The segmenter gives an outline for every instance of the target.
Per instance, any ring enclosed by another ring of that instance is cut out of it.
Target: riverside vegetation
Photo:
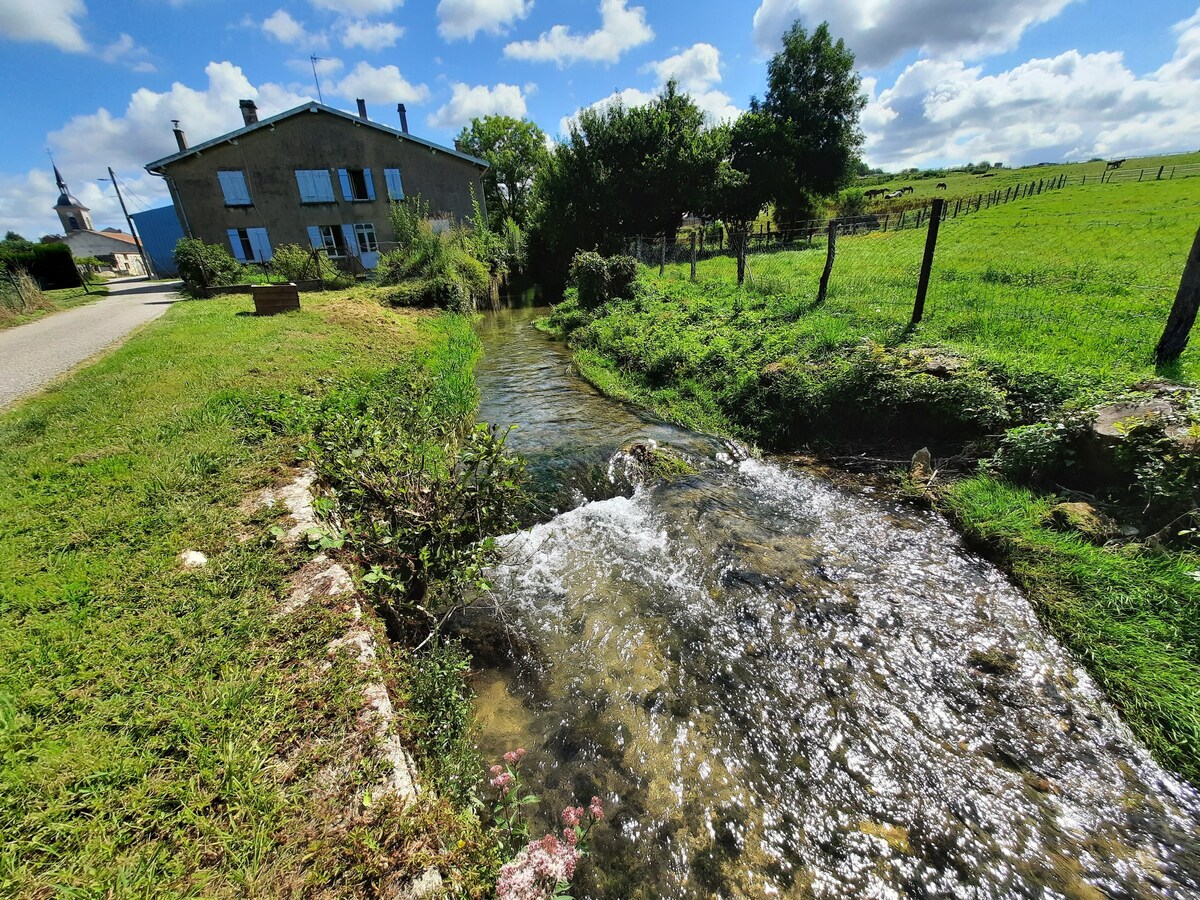
[[[1135,534],[1106,544],[1057,526],[1050,514],[1072,472],[1077,435],[1100,400],[1146,398],[1147,381],[1157,377],[1152,356],[1196,222],[1171,212],[1194,207],[1195,181],[1089,186],[998,208],[955,223],[939,243],[934,281],[966,283],[980,304],[938,306],[936,285],[923,323],[910,330],[905,309],[885,299],[910,282],[899,272],[882,271],[838,285],[837,270],[825,305],[811,303],[825,254],[799,251],[773,257],[775,272],[791,267],[793,279],[738,288],[724,257],[701,264],[698,283],[690,283],[686,266],[642,269],[636,283],[597,293],[594,260],[577,257],[576,284],[541,327],[569,339],[579,371],[606,393],[644,406],[689,427],[737,436],[769,448],[888,446],[910,453],[926,443],[941,456],[983,459],[977,473],[918,486],[918,492],[950,513],[969,535],[1006,563],[1056,633],[1083,660],[1157,757],[1194,781],[1200,780],[1200,585],[1194,540],[1200,458],[1193,439],[1168,440],[1167,426],[1200,434],[1195,408],[1180,413],[1181,423],[1151,419],[1136,425],[1116,466],[1121,470],[1112,489],[1093,499]],[[838,267],[868,258],[871,241],[908,241],[917,260],[923,235],[897,234],[846,239],[839,247]],[[1197,363],[1187,355],[1167,373],[1186,384],[1194,382]],[[1117,226],[1126,239],[1113,247],[1109,231],[1086,227],[1097,220]],[[1137,285],[1159,284],[1164,266],[1174,271],[1171,283],[1150,292]],[[1021,226],[1026,216],[1040,223],[1036,237]]]
[[[512,847],[471,805],[482,780],[465,682],[467,654],[452,641],[379,644],[404,743],[414,750],[426,790],[411,807],[369,794],[379,775],[370,753],[345,755],[371,741],[358,722],[363,676],[346,655],[328,656],[325,646],[348,627],[349,609],[319,606],[282,618],[274,613],[287,576],[310,554],[277,542],[279,509],[246,510],[245,496],[286,476],[300,457],[314,459],[332,490],[345,486],[347,440],[360,433],[359,411],[389,439],[376,461],[411,463],[420,452],[426,475],[413,481],[419,503],[440,492],[421,528],[442,528],[467,495],[494,502],[480,473],[495,463],[513,471],[498,434],[469,428],[476,401],[471,370],[480,346],[467,318],[387,309],[373,289],[308,296],[301,312],[264,318],[245,315],[245,296],[181,303],[114,353],[0,419],[0,684],[0,893],[20,898],[103,889],[111,896],[364,895],[389,879],[436,865],[456,896],[488,896]],[[479,583],[478,557],[465,548],[473,535],[451,528],[445,553],[392,573],[407,604],[419,580],[424,596],[448,599],[456,586]],[[323,539],[327,550],[363,548],[355,525]],[[334,522],[354,522],[343,491],[323,506]],[[183,569],[175,558],[184,549],[200,549],[210,561],[201,569]],[[332,788],[322,774],[333,764],[348,774]],[[470,472],[463,488],[450,486],[464,461]]]

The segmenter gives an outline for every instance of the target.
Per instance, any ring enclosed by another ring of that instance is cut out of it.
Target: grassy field
[[[1106,398],[1156,374],[1195,384],[1200,374],[1200,348],[1190,349],[1170,371],[1157,372],[1151,356],[1170,307],[1197,227],[1198,179],[1069,187],[946,222],[939,240],[925,318],[916,328],[908,327],[925,233],[915,230],[841,238],[826,303],[815,304],[825,248],[750,255],[751,284],[737,288],[735,261],[724,256],[700,262],[697,283],[690,282],[687,264],[644,270],[636,297],[612,301],[592,316],[568,296],[545,326],[569,334],[579,371],[604,391],[692,427],[731,434],[777,449],[837,439],[854,447],[889,445],[897,459],[927,444],[936,456],[952,456],[965,445],[985,454],[1007,427],[1051,417],[1064,405]],[[936,493],[936,500],[1024,586],[1048,625],[1081,658],[1160,760],[1200,784],[1200,583],[1200,555],[1136,543],[1101,548],[1042,524],[1055,500],[980,473]],[[955,376],[928,374],[929,358],[949,358]]]
[[[397,367],[448,367],[449,383],[468,384],[474,353],[444,353],[449,344],[478,347],[467,320],[385,310],[370,298],[343,293],[305,296],[303,312],[268,318],[248,316],[244,296],[175,304],[162,320],[60,386],[0,416],[0,738],[0,895],[7,897],[233,897],[308,894],[359,896],[395,859],[386,848],[401,841],[426,862],[436,853],[419,821],[398,814],[366,824],[353,812],[358,798],[329,798],[321,774],[344,743],[362,739],[357,674],[347,661],[322,671],[326,642],[345,631],[347,610],[317,610],[297,621],[272,616],[285,579],[303,555],[277,546],[269,529],[278,516],[238,509],[248,492],[279,479],[296,457],[295,439],[252,424],[339,383]],[[182,570],[175,556],[184,549],[202,550],[211,561],[203,570]],[[452,417],[473,408],[474,397],[436,398]],[[400,660],[392,670],[399,700],[408,692]],[[426,809],[420,815],[454,824],[453,812]]]
[[[16,326],[41,318],[48,314],[93,302],[108,295],[108,286],[101,283],[89,285],[85,291],[83,287],[44,291],[45,303],[30,307],[17,308],[9,306],[3,302],[4,298],[0,296],[0,329]]]

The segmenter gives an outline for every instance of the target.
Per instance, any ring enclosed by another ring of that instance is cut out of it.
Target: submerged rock
[[[912,459],[910,473],[911,477],[914,481],[927,482],[933,477],[934,471],[933,460],[930,452],[928,448],[922,448],[915,453]]]
[[[680,455],[652,441],[635,442],[622,448],[614,458],[620,458],[625,464],[627,477],[632,481],[648,484],[695,474],[699,470]]]

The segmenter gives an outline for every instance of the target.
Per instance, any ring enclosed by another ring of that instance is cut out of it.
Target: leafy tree
[[[500,230],[503,221],[511,220],[524,227],[528,220],[531,187],[538,167],[544,162],[548,154],[544,132],[533,122],[502,115],[490,115],[475,119],[458,134],[457,142],[463,151],[485,160],[491,165],[484,177],[485,200],[493,228]]]
[[[854,57],[841,40],[833,42],[827,22],[820,25],[809,35],[798,20],[783,37],[783,49],[768,62],[768,88],[762,101],[752,97],[750,112],[764,116],[770,125],[769,132],[759,136],[767,142],[766,150],[772,161],[763,187],[775,202],[777,213],[784,222],[809,218],[816,205],[813,198],[831,195],[849,183],[855,173],[863,137],[858,118],[867,101],[861,90],[861,80],[854,68]]]
[[[12,252],[27,251],[33,248],[34,244],[18,233],[10,230],[6,233],[0,249]]]
[[[64,243],[64,236],[60,234],[45,234],[39,239],[39,243],[43,244]]]
[[[207,244],[200,239],[190,238],[181,238],[176,244],[173,253],[177,271],[188,288],[201,288],[237,284],[243,276],[244,268],[219,244]]]

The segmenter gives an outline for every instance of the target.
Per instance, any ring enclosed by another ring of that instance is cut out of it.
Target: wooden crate
[[[300,309],[299,292],[297,286],[292,283],[272,285],[256,285],[252,287],[252,294],[255,306],[255,315],[272,315],[283,312]]]

